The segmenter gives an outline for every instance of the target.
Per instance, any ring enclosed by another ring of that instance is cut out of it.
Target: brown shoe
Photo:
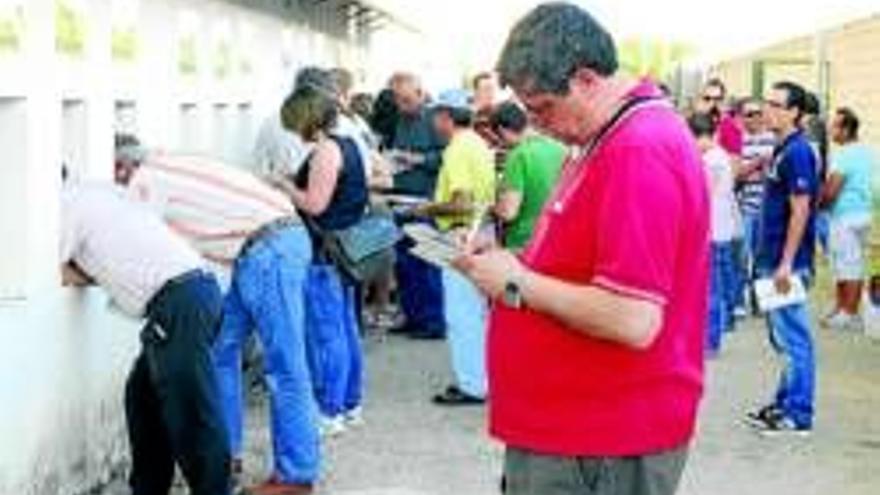
[[[264,483],[244,489],[241,495],[310,495],[314,493],[313,484],[291,484],[283,483],[275,479],[270,479]]]

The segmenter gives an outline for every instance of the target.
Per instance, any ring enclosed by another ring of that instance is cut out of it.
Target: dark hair
[[[448,114],[456,127],[469,127],[473,124],[474,118],[474,113],[472,110],[464,108],[455,108],[440,106],[434,109],[435,114],[442,112]]]
[[[790,81],[783,81],[773,84],[772,89],[777,90],[786,91],[786,107],[789,109],[797,109],[799,112],[797,119],[799,120],[802,115],[806,113],[807,105],[807,91],[800,85]]]
[[[491,120],[492,127],[496,129],[504,129],[519,133],[526,129],[528,125],[528,118],[526,112],[516,103],[512,101],[508,101],[499,105],[493,112]]]
[[[716,129],[716,121],[712,116],[706,113],[696,113],[687,118],[688,126],[696,138],[707,137],[711,137],[715,135]]]
[[[315,141],[319,132],[328,133],[336,124],[339,110],[335,95],[329,93],[324,89],[307,84],[296,89],[285,101],[280,110],[281,120],[284,128],[297,134],[307,141]]]
[[[351,92],[354,86],[354,77],[351,71],[340,67],[330,69],[329,73],[337,89],[340,94],[347,94]]]
[[[118,133],[114,135],[114,160],[117,162],[125,162],[136,167],[140,166],[141,163],[145,157],[145,152],[139,139],[134,134]]]
[[[607,30],[594,19],[585,9],[561,1],[539,5],[515,25],[504,46],[497,68],[502,85],[523,88],[529,91],[545,92],[563,95],[569,92],[569,81],[577,70],[583,68],[590,69],[602,76],[611,76],[618,70],[618,59],[614,40]]]
[[[488,72],[481,72],[473,77],[472,82],[472,86],[475,91],[478,88],[480,83],[484,80],[490,80],[494,77],[492,73]]]
[[[383,147],[388,147],[394,142],[394,136],[399,117],[399,112],[396,103],[393,90],[389,88],[385,88],[379,93],[373,105],[371,117],[369,121],[374,131],[380,135]]]
[[[140,147],[141,143],[139,139],[134,135],[125,133],[118,133],[114,135],[114,148],[117,150],[127,147]]]
[[[703,88],[715,87],[721,90],[721,97],[724,98],[727,96],[727,90],[726,86],[722,80],[717,77],[713,77],[706,81]]]
[[[820,101],[817,95],[813,92],[807,92],[805,96],[805,101],[803,113],[809,115],[820,115],[821,111],[821,106]]]
[[[373,95],[368,93],[358,93],[352,96],[350,104],[351,111],[358,115],[363,119],[368,122],[371,120],[373,113],[373,109],[375,102]]]
[[[299,70],[297,73],[294,86],[294,92],[299,89],[308,86],[316,88],[320,88],[327,92],[335,95],[339,93],[339,87],[336,79],[331,71],[315,66],[308,66]]]
[[[836,114],[840,120],[840,126],[846,133],[848,138],[852,140],[858,139],[860,124],[860,120],[853,110],[848,107],[841,107],[836,110]]]

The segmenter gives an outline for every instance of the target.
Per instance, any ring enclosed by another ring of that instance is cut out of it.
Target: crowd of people
[[[761,98],[731,99],[722,81],[709,79],[689,109],[680,111],[656,83],[621,76],[613,38],[589,13],[573,5],[555,3],[538,6],[513,28],[495,71],[478,74],[468,89],[451,89],[430,97],[416,74],[399,72],[378,95],[356,94],[349,70],[308,67],[298,71],[291,92],[259,131],[253,171],[207,159],[145,148],[135,136],[116,136],[115,184],[65,184],[61,260],[66,284],[101,284],[124,312],[146,321],[141,336],[143,347],[128,380],[125,399],[132,457],[131,486],[136,495],[168,493],[177,463],[194,495],[221,495],[237,489],[243,470],[244,369],[258,367],[270,404],[273,463],[269,479],[244,493],[290,495],[312,493],[321,476],[321,439],[363,424],[364,362],[361,339],[372,328],[410,339],[447,341],[452,372],[449,386],[432,395],[437,407],[489,404],[490,431],[507,446],[502,490],[514,495],[545,495],[551,493],[674,494],[686,460],[702,392],[704,357],[720,356],[724,335],[751,312],[767,314],[770,341],[785,363],[774,399],[743,418],[763,433],[807,433],[813,429],[816,361],[808,299],[792,295],[815,282],[814,245],[826,229],[837,300],[822,324],[845,331],[863,328],[858,308],[865,292],[873,155],[859,140],[860,121],[854,109],[840,108],[830,115],[829,145],[817,99],[795,82],[779,81]],[[424,254],[407,231],[429,231],[459,253],[444,263]],[[769,308],[760,287],[765,281],[786,302]],[[510,88],[515,96],[499,102],[499,84]]]

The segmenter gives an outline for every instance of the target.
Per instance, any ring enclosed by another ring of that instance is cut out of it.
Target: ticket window
[[[116,101],[114,109],[114,129],[116,134],[126,134],[135,136],[139,136],[138,121],[138,115],[136,103],[132,101]]]
[[[28,149],[27,100],[23,98],[0,98],[0,150],[2,150],[0,162],[0,237],[3,241],[2,256],[0,256],[0,302],[24,298],[26,289],[27,225],[26,203],[28,199],[27,194],[27,168],[29,164]]]
[[[236,122],[235,141],[237,148],[236,159],[236,163],[245,167],[251,167],[253,160],[253,152],[256,138],[253,119],[252,107],[250,103],[242,103],[238,105]]]
[[[63,165],[67,170],[70,179],[81,180],[87,177],[89,168],[88,157],[88,136],[87,113],[87,104],[81,100],[63,100],[62,105],[61,134],[61,160]]]
[[[227,104],[220,103],[213,106],[212,125],[212,151],[211,155],[224,161],[231,162],[234,158],[234,146],[230,127],[230,110]]]
[[[179,123],[178,142],[177,149],[182,152],[189,153],[197,153],[201,151],[201,123],[199,113],[199,108],[196,104],[188,103],[180,105],[179,114]]]

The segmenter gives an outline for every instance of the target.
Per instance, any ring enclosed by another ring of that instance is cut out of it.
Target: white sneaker
[[[359,427],[364,425],[365,423],[363,412],[363,408],[359,406],[352,409],[344,414],[344,421],[346,427]]]
[[[330,438],[340,436],[346,432],[346,422],[343,416],[330,417],[321,415],[319,419],[319,431],[321,436]]]
[[[820,325],[824,327],[828,327],[831,321],[841,313],[835,306],[833,308],[824,313],[819,319]]]
[[[864,332],[864,323],[860,315],[851,315],[841,311],[832,316],[827,320],[826,325],[829,329],[841,331]]]

